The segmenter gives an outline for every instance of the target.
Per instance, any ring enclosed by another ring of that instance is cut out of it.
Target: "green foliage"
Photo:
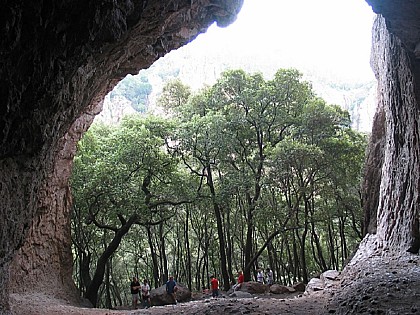
[[[129,233],[122,245],[125,254],[118,252],[114,263],[126,263],[125,277],[135,270],[150,277],[154,276],[155,285],[163,284],[162,274],[175,273],[179,280],[199,289],[208,284],[207,273],[223,274],[224,281],[232,282],[235,269],[249,269],[250,275],[257,266],[271,266],[276,275],[277,282],[307,281],[310,274],[328,269],[341,268],[360,238],[362,217],[359,188],[367,138],[352,129],[349,114],[337,106],[327,104],[313,93],[310,83],[302,80],[302,76],[296,69],[280,69],[271,80],[267,80],[260,74],[249,74],[241,70],[231,70],[224,73],[214,85],[192,93],[190,88],[179,81],[171,81],[166,86],[159,102],[173,119],[126,117],[118,127],[94,125],[79,143],[72,180],[75,203],[80,218],[93,215],[105,225],[116,225],[119,221],[119,214],[129,215],[135,213],[139,218],[135,234]],[[104,240],[104,234],[88,225],[74,221],[73,234],[84,233],[89,240],[84,246],[96,251],[95,244]]]
[[[163,88],[162,93],[158,101],[158,105],[169,111],[172,110],[176,111],[180,107],[184,105],[187,101],[191,94],[191,89],[187,86],[182,83],[179,79],[175,79],[168,82]]]
[[[143,75],[141,76],[135,76],[129,75],[121,81],[117,85],[110,94],[111,99],[121,95],[131,102],[134,109],[138,112],[143,113],[147,110],[148,104],[148,98],[152,91],[152,86],[149,82],[147,77]]]

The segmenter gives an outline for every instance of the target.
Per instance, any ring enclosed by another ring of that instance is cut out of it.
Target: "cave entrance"
[[[266,5],[262,11],[261,4],[246,2],[236,22],[225,29],[219,29],[215,26],[211,27],[207,34],[200,35],[191,43],[168,54],[153,64],[149,69],[140,71],[139,75],[126,77],[105,99],[104,109],[97,119],[103,122],[109,122],[110,117],[118,121],[122,118],[117,114],[133,111],[159,113],[160,109],[155,104],[165,83],[175,78],[179,78],[195,90],[202,88],[206,84],[213,84],[223,70],[241,68],[251,73],[261,72],[267,77],[272,77],[279,68],[298,68],[304,75],[304,79],[313,82],[315,91],[329,103],[341,105],[345,109],[351,111],[353,127],[362,131],[369,131],[374,110],[374,97],[376,86],[369,64],[370,40],[370,33],[373,16],[367,4],[360,6],[327,1],[322,5],[305,1],[306,11],[299,10],[302,3],[294,1],[292,7],[275,7],[267,15]],[[161,282],[160,275],[153,274],[154,282]],[[262,19],[256,17],[256,10],[261,15]],[[270,5],[280,5],[277,0]],[[273,35],[269,30],[279,30]],[[141,250],[134,255],[141,256]],[[365,22],[361,24],[361,15]]]
[[[6,95],[6,110],[2,171],[2,195],[5,201],[1,213],[4,224],[1,252],[0,292],[1,296],[0,309],[8,311],[8,293],[22,293],[21,279],[25,279],[25,293],[43,293],[47,295],[77,301],[78,297],[71,278],[72,270],[72,261],[70,229],[71,198],[67,181],[72,165],[75,144],[98,110],[98,105],[114,80],[136,69],[148,67],[159,55],[185,42],[184,34],[194,34],[210,21],[229,20],[229,15],[236,15],[235,7],[240,1],[182,2],[183,8],[172,0],[162,5],[162,1],[135,1],[135,5],[145,5],[147,19],[143,22],[138,15],[130,15],[132,6],[121,7],[118,1],[102,3],[100,9],[93,4],[86,4],[80,7],[69,4],[64,8],[57,3],[52,11],[46,2],[41,9],[37,6],[26,6],[22,3],[10,5],[4,19],[6,28],[12,30],[2,43],[4,50],[4,66],[1,70],[4,75],[2,92]],[[291,20],[285,15],[281,20],[288,20],[289,24],[283,26],[267,25],[268,21],[275,20],[289,9],[267,10],[268,5],[258,4],[264,8],[266,18],[274,11],[278,14],[256,24],[251,21],[240,26],[248,31],[241,38],[243,44],[252,44],[242,49],[249,54],[245,59],[254,59],[253,53],[260,50],[271,57],[259,62],[274,73],[277,68],[284,68],[285,64],[274,65],[263,63],[277,55],[287,54],[287,48],[296,45],[302,55],[315,55],[324,44],[313,40],[313,32],[322,33],[334,28],[336,19],[318,17],[301,35],[281,40],[283,45],[277,51],[270,48],[271,44],[279,40],[279,34],[291,34],[286,30],[299,26],[302,21],[311,18],[296,12],[297,19]],[[264,25],[270,29],[282,29],[270,37],[261,36],[268,33],[267,28],[255,33],[258,25]],[[346,56],[345,51],[334,55],[330,59],[339,55],[346,61],[340,64],[348,64],[352,56]],[[214,45],[209,45],[199,56],[210,56]],[[346,37],[336,35],[333,40],[336,47],[345,46],[339,39]],[[309,13],[313,4],[309,1],[303,5]],[[212,41],[200,36],[192,45],[201,41]],[[326,29],[315,31],[315,25],[324,25]],[[211,70],[213,80],[221,69]],[[226,53],[231,39],[226,39],[224,48]],[[161,28],[164,24],[168,32],[162,35]],[[237,63],[234,68],[245,67],[244,63]],[[181,23],[189,24],[187,28],[178,28]],[[196,83],[195,78],[190,78],[187,83]],[[238,55],[234,50],[231,54],[235,59]],[[351,25],[361,25],[359,20]],[[253,73],[257,68],[248,68]],[[331,7],[337,4],[329,1]],[[131,27],[138,22],[138,28]],[[134,46],[131,41],[141,44]],[[115,47],[117,42],[123,47]],[[196,72],[202,74],[200,67]]]

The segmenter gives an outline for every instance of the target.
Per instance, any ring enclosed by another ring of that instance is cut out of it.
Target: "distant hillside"
[[[353,127],[359,131],[370,132],[375,108],[376,82],[372,79],[365,82],[359,82],[354,79],[338,75],[332,69],[319,69],[315,65],[303,66],[292,60],[285,60],[279,52],[271,51],[262,56],[251,52],[243,51],[240,56],[234,51],[216,49],[203,52],[198,51],[192,43],[168,54],[154,63],[150,68],[143,70],[136,76],[128,76],[118,84],[115,88],[105,99],[103,112],[97,119],[109,121],[118,121],[124,113],[136,111],[159,114],[161,110],[157,107],[156,102],[165,83],[171,79],[178,78],[194,90],[200,89],[204,86],[213,84],[219,77],[222,71],[229,69],[243,69],[249,73],[260,72],[268,79],[280,68],[296,68],[303,73],[304,79],[311,82],[316,93],[330,104],[336,104],[349,111],[352,118]]]

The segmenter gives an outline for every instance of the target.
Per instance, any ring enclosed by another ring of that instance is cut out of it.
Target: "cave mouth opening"
[[[266,76],[272,76],[275,71],[280,68],[291,67],[302,68],[312,74],[305,78],[309,80],[316,76],[316,70],[321,71],[320,77],[324,79],[330,76],[332,81],[336,80],[340,90],[347,90],[346,81],[358,90],[366,81],[370,90],[376,91],[372,72],[369,65],[371,24],[373,20],[373,14],[366,13],[366,29],[355,30],[340,28],[337,24],[339,19],[343,26],[348,26],[347,20],[339,18],[333,19],[317,16],[318,25],[311,17],[314,11],[308,10],[311,14],[303,19],[310,24],[299,23],[299,33],[285,34],[289,36],[279,40],[278,32],[275,39],[282,44],[276,47],[266,44],[273,40],[273,35],[266,37],[260,36],[270,29],[286,29],[286,27],[274,24],[268,25],[252,17],[254,24],[241,20],[241,12],[238,19],[239,26],[233,23],[234,30],[230,33],[229,29],[219,29],[213,25],[206,34],[200,35],[193,41],[187,45],[169,53],[145,70],[141,70],[137,76],[130,75],[123,79],[111,93],[106,96],[103,110],[97,118],[106,121],[107,117],[117,117],[113,115],[107,116],[114,107],[108,104],[114,97],[118,103],[123,95],[118,86],[127,92],[127,87],[135,83],[140,85],[142,89],[149,91],[150,87],[142,85],[151,78],[160,88],[166,80],[183,75],[187,83],[195,84],[197,89],[208,83],[214,82],[223,70],[233,67],[246,69],[250,72],[265,71]],[[348,102],[343,104],[349,108],[354,107],[349,102],[349,95],[341,95],[328,103],[336,103],[338,98]],[[328,12],[329,16],[333,15],[337,17],[344,11],[343,7],[338,6],[336,13]],[[241,35],[235,35],[235,28],[245,28],[245,32]],[[155,99],[159,95],[158,91],[155,95],[148,94],[145,100]],[[309,54],[311,58],[301,64],[299,59]],[[137,111],[144,109],[148,104],[135,105]],[[279,19],[284,23],[292,24],[294,19]],[[368,39],[369,45],[361,45],[362,39]],[[248,14],[255,11],[251,8],[242,12]],[[372,108],[367,123],[371,120],[374,111]],[[356,23],[353,16],[353,24],[361,27],[362,23]],[[358,68],[358,63],[364,63],[363,67]],[[360,120],[360,113],[353,116]],[[285,57],[285,60],[279,60],[278,56]],[[358,106],[363,103],[357,98]],[[284,12],[277,9],[270,12]],[[228,36],[222,36],[223,32],[227,32]],[[358,59],[363,54],[363,62]],[[208,60],[216,60],[216,65]],[[125,112],[119,107],[116,111]],[[367,12],[370,8],[365,3]],[[186,70],[189,65],[193,70]],[[265,15],[265,23],[269,20]],[[256,28],[262,24],[264,28]],[[370,125],[363,128],[369,130]],[[272,17],[271,22],[277,22]],[[220,62],[226,64],[221,67]],[[325,7],[322,12],[326,11]]]
[[[146,20],[142,21],[138,15],[129,17],[129,26],[140,23],[136,30],[123,28],[125,8],[118,7],[121,2],[111,1],[100,7],[85,3],[78,8],[72,3],[63,8],[59,2],[42,2],[46,6],[28,5],[22,1],[6,1],[1,28],[7,34],[1,42],[2,54],[2,94],[5,104],[2,109],[4,114],[1,176],[3,206],[0,211],[2,226],[0,265],[0,313],[10,314],[9,293],[22,293],[21,279],[25,279],[24,293],[39,292],[75,301],[71,278],[72,260],[70,250],[68,176],[77,135],[71,140],[67,140],[78,132],[83,133],[91,121],[82,116],[94,116],[97,112],[92,103],[100,103],[114,80],[119,80],[127,73],[148,67],[165,48],[174,49],[185,43],[185,36],[175,37],[180,34],[195,34],[226,12],[229,16],[232,11],[220,9],[226,3],[232,7],[241,1],[208,1],[167,1],[142,1],[130,2],[139,5],[147,4]],[[378,103],[382,111],[375,122],[375,149],[370,158],[372,172],[382,170],[383,154],[388,156],[386,168],[392,171],[373,175],[366,181],[366,187],[378,187],[378,192],[371,193],[371,219],[378,222],[378,231],[368,248],[384,253],[391,249],[407,255],[406,250],[414,238],[418,237],[418,205],[412,202],[418,195],[418,157],[416,145],[418,141],[418,80],[420,73],[416,56],[419,38],[420,5],[415,2],[400,3],[389,1],[366,0],[382,18],[374,33],[377,46],[375,71],[381,96]],[[125,31],[129,42],[139,39],[141,48],[118,43],[119,48],[113,45]],[[167,36],[162,36],[161,26],[173,21],[174,31]],[[343,301],[359,303],[360,299],[347,296]],[[143,29],[147,32],[134,39],[132,34]],[[308,44],[304,49],[309,55],[313,48]],[[395,152],[408,153],[402,160]],[[376,271],[384,269],[381,260]],[[20,306],[29,305],[24,297]],[[175,28],[187,24],[190,28]],[[404,173],[405,185],[400,182]],[[351,290],[357,295],[361,290]],[[182,11],[177,17],[177,8]],[[211,2],[211,7],[203,7]],[[403,294],[412,297],[416,294]]]
[[[236,15],[234,8],[240,1],[220,1],[214,0],[209,7],[193,1],[184,7],[175,6],[181,12],[177,15],[171,0],[168,6],[158,1],[147,1],[146,15],[152,22],[142,21],[139,16],[130,15],[126,26],[123,22],[129,7],[120,8],[117,2],[110,2],[99,10],[94,4],[77,7],[72,4],[59,9],[60,3],[54,4],[56,10],[48,10],[47,3],[41,10],[35,6],[26,6],[21,3],[10,6],[6,22],[8,27],[13,30],[2,44],[6,47],[4,65],[1,70],[4,75],[2,93],[6,91],[8,118],[7,126],[13,133],[7,134],[4,139],[2,174],[6,189],[2,190],[6,206],[1,212],[6,227],[2,247],[0,281],[2,285],[0,292],[2,299],[0,306],[7,308],[7,287],[12,292],[19,292],[19,279],[27,279],[27,290],[42,291],[52,295],[66,297],[74,294],[70,279],[72,265],[71,260],[69,228],[71,197],[68,192],[68,176],[74,154],[74,146],[91,122],[90,118],[96,115],[101,101],[111,85],[122,76],[138,69],[146,68],[160,55],[185,43],[184,35],[200,31],[211,21],[224,18],[223,14]],[[251,23],[252,27],[242,38],[243,43],[253,43],[252,48],[242,49],[250,53],[256,49],[270,55],[270,43],[278,40],[277,32],[268,39],[259,35],[268,33],[267,28],[253,35],[256,25]],[[299,36],[300,53],[311,55],[322,45],[307,35],[315,28],[308,26],[303,35]],[[329,28],[335,27],[325,17],[311,26],[325,21]],[[273,12],[260,3],[264,15]],[[168,26],[168,34],[161,33],[161,25]],[[114,45],[119,39],[128,40],[118,47]],[[136,21],[140,24],[134,29],[129,29]],[[301,15],[297,14],[294,22],[299,22]],[[200,55],[205,57],[212,47]],[[272,54],[280,55],[284,52],[280,50]],[[309,2],[303,5],[309,11]],[[201,35],[192,44],[200,42]],[[137,45],[130,45],[131,41],[136,41]],[[220,6],[215,6],[213,2],[219,2]],[[190,24],[183,28],[181,23]],[[146,3],[139,0],[136,4]],[[282,28],[288,30],[289,25]]]

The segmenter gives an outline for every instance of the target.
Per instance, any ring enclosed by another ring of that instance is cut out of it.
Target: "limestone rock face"
[[[163,1],[159,0],[73,1],[41,1],[6,0],[2,3],[0,47],[0,116],[0,223],[0,314],[9,312],[8,291],[35,290],[70,298],[77,296],[71,277],[70,226],[71,197],[67,186],[77,140],[90,125],[94,117],[101,109],[103,98],[123,76],[129,73],[137,73],[140,69],[148,67],[158,58],[190,41],[215,21],[220,25],[225,26],[234,20],[242,4],[242,0],[179,0]],[[17,285],[24,278],[26,286]],[[9,271],[9,265],[14,256],[14,261]]]
[[[390,33],[396,35],[404,44],[408,51],[412,52],[417,51],[420,37],[420,22],[419,18],[420,14],[420,5],[415,1],[407,1],[399,2],[391,0],[366,0],[372,7],[374,12],[382,15],[385,19],[386,26]]]
[[[379,145],[378,149],[371,152],[370,158],[374,156],[372,168],[376,175],[372,174],[372,178],[365,178],[369,183],[368,187],[374,192],[372,199],[368,199],[368,203],[376,212],[376,232],[378,236],[378,247],[386,250],[418,252],[420,240],[419,227],[419,183],[420,169],[419,124],[420,110],[417,95],[418,91],[415,78],[417,70],[415,57],[405,49],[401,41],[395,36],[388,32],[385,21],[382,17],[378,17],[374,24],[373,54],[382,58],[374,58],[373,67],[378,80],[379,101],[378,110],[379,115],[374,123],[372,139]]]

